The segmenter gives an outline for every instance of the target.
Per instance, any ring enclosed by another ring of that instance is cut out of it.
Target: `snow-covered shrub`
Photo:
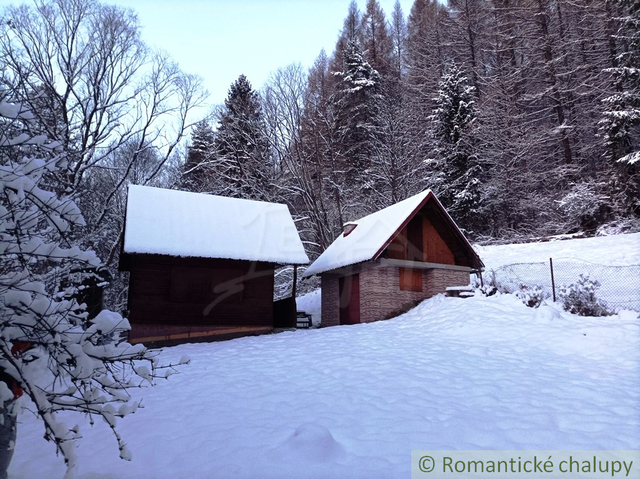
[[[490,296],[495,295],[498,291],[497,287],[491,284],[486,284],[482,286],[478,288],[477,287],[478,291],[485,296]]]
[[[490,270],[489,274],[487,279],[482,286],[475,285],[476,289],[485,296],[490,296],[494,295],[499,292],[502,293],[508,292],[504,287],[497,279],[495,270]]]
[[[516,295],[526,306],[534,308],[538,308],[547,296],[544,291],[540,286],[536,285],[530,286],[521,284],[518,291],[516,291]]]
[[[577,314],[583,316],[604,316],[613,314],[596,296],[596,291],[600,284],[598,281],[591,278],[587,275],[580,274],[578,281],[569,285],[565,285],[560,288],[558,297],[565,310],[573,314]]]
[[[594,231],[607,220],[611,212],[611,199],[607,196],[600,193],[605,186],[599,183],[588,181],[574,184],[570,191],[558,202],[559,209],[567,216],[569,221],[575,224],[574,228],[579,228],[585,231]]]
[[[135,411],[139,403],[132,400],[129,389],[151,382],[157,373],[157,358],[141,345],[133,346],[121,340],[121,333],[129,330],[129,323],[118,314],[104,310],[90,320],[84,308],[74,298],[79,297],[78,283],[73,280],[78,271],[95,269],[101,263],[93,251],[82,249],[74,243],[72,233],[85,224],[80,210],[72,198],[58,195],[44,186],[45,182],[65,164],[65,154],[59,150],[58,143],[26,133],[31,114],[18,104],[7,102],[0,93],[0,387],[0,410],[15,417],[17,398],[24,394],[32,401],[29,407],[43,422],[45,439],[53,441],[70,469],[74,466],[75,440],[80,437],[77,427],[70,428],[56,419],[56,412],[71,411],[102,418],[114,433],[122,459],[129,459],[130,454],[116,429],[117,419]],[[15,436],[15,420],[13,428],[0,428],[0,444],[9,445],[6,435]],[[12,450],[4,449],[0,453],[10,457]],[[41,158],[29,157],[37,150]]]

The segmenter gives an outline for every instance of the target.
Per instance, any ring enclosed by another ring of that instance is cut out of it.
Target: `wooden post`
[[[293,265],[293,274],[292,293],[292,297],[295,301],[297,286],[297,265]]]
[[[554,303],[556,301],[556,297],[555,286],[554,275],[552,258],[549,259],[550,264],[551,280],[552,289],[553,299]]]

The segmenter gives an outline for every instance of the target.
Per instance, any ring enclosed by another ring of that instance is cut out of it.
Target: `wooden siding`
[[[423,231],[423,221],[424,219],[422,215],[418,214],[409,222],[406,228],[407,245],[406,246],[405,260],[414,261],[422,261],[424,248],[423,239],[424,236]]]
[[[395,259],[406,260],[406,242],[406,228],[400,231],[388,246],[386,251],[387,255],[386,256],[390,258]]]
[[[187,342],[207,342],[225,340],[246,336],[264,334],[272,332],[274,328],[263,326],[178,326],[174,325],[166,326],[161,326],[142,324],[136,324],[130,332],[128,339],[131,344],[143,343],[148,347],[162,347],[171,346]]]
[[[422,278],[422,271],[418,269],[409,268],[401,267],[399,270],[399,286],[400,290],[405,291],[410,291],[419,292],[423,291]]]
[[[408,221],[404,225],[389,242],[380,255],[375,257],[405,260],[415,260],[444,264],[452,264],[473,267],[482,267],[482,264],[464,238],[444,212],[437,205],[435,201],[427,201],[421,209]],[[422,223],[422,239],[417,227],[415,227]]]
[[[426,212],[420,210],[396,236],[388,246],[384,256],[388,258],[413,261],[422,261],[442,264],[462,264],[466,265],[464,259],[457,263],[454,254],[437,229],[427,216]]]
[[[453,253],[432,224],[426,217],[424,217],[423,226],[424,250],[423,261],[442,264],[456,264]]]
[[[482,263],[477,257],[468,243],[461,233],[451,222],[445,211],[439,208],[435,201],[428,201],[423,207],[421,211],[428,219],[433,228],[450,251],[454,259],[451,264],[474,267],[481,267]]]
[[[143,324],[196,326],[273,326],[273,265],[268,263],[200,258],[183,258],[149,255],[132,255],[131,260],[129,296],[130,323]]]
[[[273,326],[277,328],[295,328],[297,323],[296,308],[296,302],[295,297],[289,297],[273,302]]]

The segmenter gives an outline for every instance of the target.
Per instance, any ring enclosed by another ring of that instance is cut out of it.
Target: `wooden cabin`
[[[390,318],[408,310],[426,298],[446,291],[447,287],[469,285],[470,273],[481,270],[484,265],[463,234],[431,191],[428,190],[356,221],[346,224],[342,233],[305,272],[303,276],[321,275],[322,326],[368,322]]]
[[[128,298],[128,317],[132,327],[129,339],[131,343],[165,344],[227,338],[269,332],[274,326],[273,302],[274,270],[277,265],[297,265],[309,262],[288,209],[285,205],[133,185],[128,190],[124,238],[119,269],[130,272]]]

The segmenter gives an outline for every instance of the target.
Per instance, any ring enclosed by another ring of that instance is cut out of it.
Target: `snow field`
[[[517,263],[548,262],[550,257],[555,260],[564,259],[575,259],[593,263],[609,265],[621,265],[640,264],[640,233],[574,239],[532,243],[485,246],[474,245],[474,248],[485,264],[487,270],[494,269],[504,265]]]
[[[163,359],[168,362],[189,354],[193,363],[155,388],[144,390],[144,407],[118,424],[133,454],[133,462],[119,461],[113,440],[104,426],[83,427],[76,479],[211,478],[394,478],[410,476],[410,450],[449,450],[502,449],[507,450],[640,449],[640,320],[633,312],[610,318],[582,318],[559,311],[558,305],[546,305],[534,311],[509,294],[465,299],[434,297],[397,319],[368,324],[299,331],[207,344],[184,345],[164,350]],[[22,414],[15,459],[9,471],[12,479],[62,477],[65,468],[42,437],[42,427],[30,414]]]

